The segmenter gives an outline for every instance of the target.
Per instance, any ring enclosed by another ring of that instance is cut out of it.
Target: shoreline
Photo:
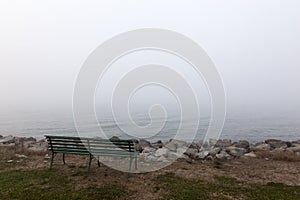
[[[141,140],[135,140],[135,149],[139,152],[141,157],[143,157],[145,161],[155,160],[166,161],[170,158],[181,158],[189,162],[196,160],[230,159],[244,157],[254,158],[265,154],[271,157],[282,157],[282,159],[291,160],[295,159],[296,161],[300,160],[300,139],[295,141],[285,141],[274,139],[270,139],[253,144],[245,140],[234,141],[226,139],[214,140],[210,141],[212,144],[203,144],[202,141],[189,143],[184,141],[171,139],[166,142],[159,141],[155,142],[150,142],[141,138]],[[21,137],[9,135],[5,136],[0,135],[0,147],[18,147],[29,151],[44,152],[48,152],[48,144],[45,138],[40,140],[33,137]],[[115,136],[111,139],[120,139]]]

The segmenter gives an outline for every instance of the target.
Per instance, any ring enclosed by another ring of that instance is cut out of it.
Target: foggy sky
[[[300,96],[299,92],[300,80],[300,2],[296,0],[292,1],[265,0],[223,1],[212,0],[206,1],[191,1],[159,0],[147,1],[143,0],[127,1],[30,1],[0,1],[0,109],[7,110],[71,109],[73,88],[81,66],[91,52],[104,41],[122,32],[140,28],[162,28],[176,31],[189,37],[198,43],[204,49],[214,62],[224,82],[227,96],[227,112],[249,112],[258,113],[276,111],[283,113],[298,113],[300,109]]]

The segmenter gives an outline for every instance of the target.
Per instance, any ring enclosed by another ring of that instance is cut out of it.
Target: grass
[[[66,175],[62,175],[59,170],[54,170],[40,169],[38,170],[23,171],[17,170],[0,173],[0,199],[28,199],[32,200],[39,199],[132,199],[130,196],[130,189],[117,183],[107,184],[103,186],[98,186],[90,182],[83,187],[78,185],[82,179],[87,179],[86,175],[75,174],[81,177],[78,179],[72,179]],[[172,172],[156,176],[153,181],[153,187],[152,192],[160,194],[161,199],[174,199],[179,200],[200,199],[219,199],[223,200],[230,199],[277,200],[293,199],[294,200],[300,199],[300,186],[288,186],[281,183],[270,183],[266,185],[244,183],[235,179],[216,175],[213,181],[207,181],[196,179],[187,179],[175,176]]]
[[[262,151],[257,151],[256,154],[258,158],[268,158],[273,160],[282,161],[295,162],[299,162],[300,160],[300,156],[292,152],[286,151],[276,151],[274,152],[270,151],[266,151],[260,150]]]
[[[108,185],[102,186],[104,187],[91,186],[84,188],[79,189],[75,189],[76,182],[69,179],[65,176],[54,170],[35,170],[31,171],[18,171],[0,172],[0,199],[28,199],[32,200],[37,199],[120,199],[120,197],[126,198],[127,194],[128,194],[126,189],[120,185],[114,184]]]
[[[234,199],[269,200],[273,200],[278,199],[283,200],[287,199],[288,200],[292,199],[295,200],[300,199],[300,187],[294,186],[296,187],[289,186],[279,183],[270,183],[266,185],[253,184],[249,184],[237,181],[236,179],[224,177],[215,177],[215,181],[209,182],[199,180],[185,179],[178,177],[171,173],[161,175],[156,179],[158,186],[154,187],[154,191],[161,190],[165,191],[164,195],[161,199],[174,199],[178,200],[195,199],[203,200],[210,199]]]

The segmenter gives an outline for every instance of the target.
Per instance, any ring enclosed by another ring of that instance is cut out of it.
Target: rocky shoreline
[[[300,158],[300,140],[294,141],[285,141],[274,139],[270,139],[254,144],[252,144],[245,140],[235,141],[235,142],[227,139],[214,141],[213,140],[208,143],[204,144],[201,142],[196,142],[190,143],[183,141],[171,139],[170,141],[164,143],[159,141],[152,143],[146,140],[141,139],[141,140],[135,142],[135,149],[140,152],[140,156],[146,160],[164,161],[174,157],[184,159],[188,162],[191,162],[195,160],[211,160],[218,159],[223,160],[245,157],[254,158],[261,154],[261,152],[274,153],[279,153],[292,155]],[[32,137],[16,137],[11,135],[7,136],[0,136],[0,147],[16,147],[36,152],[47,152],[48,145],[46,139],[38,140]],[[118,139],[118,137],[114,137],[111,139]]]

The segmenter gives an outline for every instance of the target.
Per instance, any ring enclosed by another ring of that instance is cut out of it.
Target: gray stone
[[[157,149],[154,155],[157,157],[164,156],[162,155],[167,155],[169,150],[167,148],[163,147],[164,148]]]
[[[199,159],[203,160],[208,156],[210,152],[208,151],[202,151],[196,154],[196,158]]]
[[[248,150],[249,150],[250,146],[250,143],[248,141],[244,140],[241,140],[234,145],[235,146],[239,148],[242,148]]]
[[[215,147],[219,147],[223,149],[227,148],[227,147],[231,146],[232,143],[231,140],[225,139],[223,140],[218,140],[215,146]]]
[[[295,147],[290,147],[285,150],[289,151],[294,152],[297,153],[295,152],[300,152],[300,146],[293,146]]]
[[[253,158],[257,157],[255,153],[253,152],[249,152],[251,153],[247,153],[242,156],[244,157],[248,157]]]
[[[226,150],[227,153],[235,157],[240,157],[247,152],[246,151],[244,148],[234,147],[236,146],[229,146],[231,147],[227,147]]]
[[[4,136],[0,135],[0,139],[4,138],[2,137]]]
[[[142,152],[143,151],[145,147],[152,147],[151,143],[149,141],[142,139],[137,143],[135,145],[135,149],[140,152]]]
[[[14,142],[14,137],[10,135],[10,136],[3,137],[0,141],[0,143],[5,144],[15,143]]]
[[[255,151],[259,151],[264,150],[268,151],[272,149],[271,148],[270,144],[263,143],[259,143],[252,149]]]
[[[300,144],[300,140],[298,140],[296,141],[291,142],[294,144]]]
[[[142,152],[143,153],[152,153],[156,151],[156,149],[151,147],[145,147]]]
[[[210,151],[210,155],[214,157],[215,155],[216,157],[216,154],[220,153],[222,149],[220,148],[222,147],[214,147],[216,148],[212,148]]]
[[[183,153],[193,159],[195,159],[197,157],[198,149],[190,148],[189,148]]]
[[[270,145],[271,149],[279,148],[283,148],[284,149],[291,146],[291,143],[290,142],[286,142],[281,140],[273,139],[267,139],[269,140],[265,140],[265,143]]]
[[[221,159],[229,159],[232,157],[224,150],[223,150],[218,154],[216,154],[216,158]]]
[[[163,146],[163,144],[161,140],[158,141],[154,143],[152,143],[152,146],[155,148],[162,148]]]
[[[186,148],[190,145],[187,142],[173,139],[171,140],[165,144],[165,147],[169,149],[171,151],[172,151],[176,152],[177,150],[177,148],[184,147],[182,148]]]
[[[120,140],[120,138],[116,136],[114,136],[109,139],[111,140]]]

